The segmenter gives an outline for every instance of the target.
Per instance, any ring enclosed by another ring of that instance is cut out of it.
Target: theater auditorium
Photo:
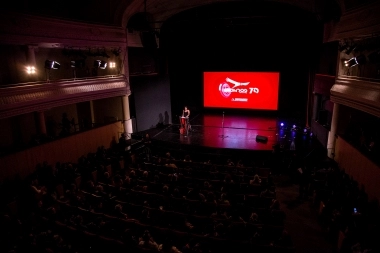
[[[163,253],[227,252],[298,253],[360,253],[379,252],[380,144],[380,2],[376,0],[264,0],[260,1],[204,0],[119,0],[67,1],[15,0],[0,9],[0,175],[1,251],[9,253],[33,252],[52,253],[112,252]]]

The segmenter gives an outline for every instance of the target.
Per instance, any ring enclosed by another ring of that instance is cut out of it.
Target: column
[[[94,127],[95,122],[94,109],[93,105],[93,101],[91,99],[90,104],[91,119],[91,127]]]
[[[41,135],[46,135],[47,133],[46,124],[45,119],[44,112],[37,112],[38,116],[38,125],[39,129],[38,130]]]
[[[131,138],[131,134],[133,133],[132,120],[130,117],[130,115],[129,100],[128,95],[126,95],[122,97],[123,115],[124,132],[126,133],[126,138],[129,139]]]
[[[338,125],[339,111],[340,105],[335,103],[334,105],[332,118],[331,122],[331,126],[328,137],[327,146],[327,154],[330,158],[334,159],[335,153],[335,148],[336,134]]]

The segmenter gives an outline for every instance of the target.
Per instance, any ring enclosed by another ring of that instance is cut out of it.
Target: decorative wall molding
[[[337,22],[330,22],[325,24],[324,35],[324,42],[329,42],[347,38],[365,37],[380,33],[380,2],[378,1],[373,2],[373,3],[354,9],[348,11],[342,14],[341,19]]]
[[[11,86],[0,88],[0,119],[37,111],[43,111],[54,107],[94,100],[119,96],[130,95],[129,84],[125,78],[118,76],[118,77],[78,80],[71,80],[37,83]]]
[[[126,31],[122,27],[110,26],[69,21],[10,12],[0,11],[0,42],[4,44],[37,45],[61,47],[62,45],[75,47],[88,47],[92,46],[97,47],[126,47]]]
[[[349,78],[341,76],[338,76],[333,87],[331,88],[330,93],[330,100],[335,103],[341,104],[346,106],[360,110],[378,117],[380,117],[380,82],[376,82],[376,80],[363,79],[357,78]]]

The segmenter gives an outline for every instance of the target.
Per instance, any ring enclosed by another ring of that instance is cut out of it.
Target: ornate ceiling
[[[316,16],[320,19],[331,18],[332,13],[336,13],[341,4],[336,2],[341,0],[332,1],[326,0],[322,1],[314,0],[266,0],[258,1],[236,0],[165,0],[85,0],[78,1],[76,0],[68,0],[55,2],[50,4],[43,0],[15,0],[10,3],[8,8],[14,10],[74,20],[106,24],[126,27],[130,18],[135,14],[141,12],[149,14],[157,29],[166,20],[174,15],[186,10],[192,9],[198,7],[217,3],[232,2],[239,4],[258,4],[267,3],[275,8],[280,4],[285,4],[290,5],[308,12]]]

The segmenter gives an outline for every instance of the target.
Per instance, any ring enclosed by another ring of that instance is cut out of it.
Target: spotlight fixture
[[[46,60],[45,63],[45,68],[48,69],[58,69],[60,68],[60,64],[58,62],[49,60]]]
[[[85,61],[83,60],[72,60],[71,63],[71,67],[74,68],[81,68],[85,66]]]
[[[94,63],[94,67],[96,68],[105,69],[107,66],[107,62],[100,60],[95,60]]]
[[[27,74],[35,74],[36,72],[36,70],[34,66],[27,66],[26,69]]]
[[[116,63],[114,62],[110,62],[109,65],[110,68],[115,68],[116,67]]]
[[[355,66],[359,64],[365,64],[366,62],[366,57],[363,55],[359,55],[359,56],[351,58],[351,59],[344,61],[345,66],[347,67],[351,67]]]

